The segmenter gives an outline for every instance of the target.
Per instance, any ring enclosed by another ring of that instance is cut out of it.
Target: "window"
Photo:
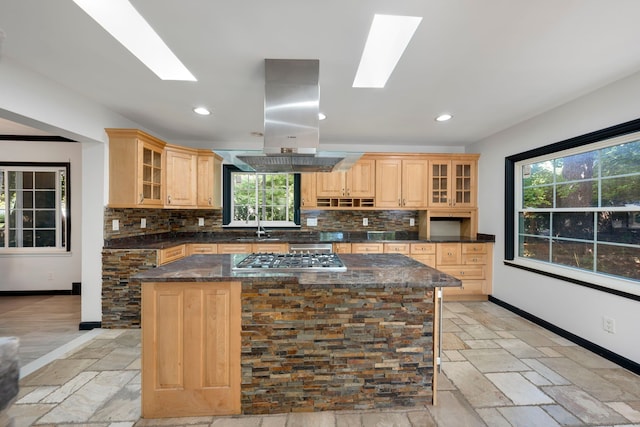
[[[68,187],[69,173],[69,164],[50,164],[0,163],[0,253],[48,252],[55,251],[69,251],[70,224],[69,205],[70,196]]]
[[[579,138],[572,140],[571,148],[562,143],[556,151],[552,145],[532,153],[524,153],[507,159],[507,179],[513,180],[512,191],[507,184],[507,194],[513,197],[507,218],[511,228],[505,258],[535,271],[542,271],[598,287],[640,295],[640,131],[615,136],[614,128],[607,129],[614,136],[578,145]],[[580,138],[593,139],[593,134]]]
[[[297,174],[289,173],[260,173],[243,171],[231,166],[225,166],[224,181],[224,201],[223,224],[228,226],[243,227],[257,227],[258,223],[264,227],[290,227],[299,225],[299,178]]]

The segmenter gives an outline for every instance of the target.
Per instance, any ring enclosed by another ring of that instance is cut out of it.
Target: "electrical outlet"
[[[616,330],[615,319],[612,318],[607,316],[603,316],[602,321],[603,319],[603,324],[602,326],[604,331],[611,334],[615,334]]]
[[[198,218],[198,226],[204,226],[204,218]]]
[[[412,226],[415,226],[415,220],[414,218],[410,218],[410,222],[409,220],[410,224],[408,225]]]
[[[307,226],[316,226],[318,225],[318,221],[317,218],[307,218]]]
[[[119,229],[119,221],[118,219],[114,219],[113,221],[112,219],[112,231],[118,231]]]
[[[362,223],[363,226],[368,226],[368,218],[363,218]]]
[[[141,218],[140,228],[146,228],[147,224],[146,223],[146,218]]]

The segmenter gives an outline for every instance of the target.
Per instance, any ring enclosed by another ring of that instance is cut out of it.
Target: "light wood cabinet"
[[[371,159],[359,159],[347,172],[338,172],[316,173],[316,197],[348,197],[346,198],[374,197],[375,193],[375,160]]]
[[[105,129],[109,139],[109,206],[116,208],[163,207],[164,181],[164,152],[165,142],[137,129]]]
[[[443,288],[443,293],[445,300],[486,300],[492,289],[492,261],[493,243],[479,243],[437,243],[435,268],[447,274],[454,276],[462,281],[462,288]]]
[[[253,251],[252,243],[218,243],[218,254],[237,254],[252,253]]]
[[[217,244],[213,243],[191,243],[186,245],[187,246],[186,251],[188,256],[198,254],[217,254],[218,252]]]
[[[217,209],[221,207],[221,176],[222,158],[209,150],[198,150],[197,155],[197,208],[212,208]]]
[[[383,249],[384,253],[391,253],[402,254],[406,255],[410,254],[410,244],[408,243],[384,243],[384,245]]]
[[[427,159],[382,159],[376,160],[375,206],[385,208],[421,208],[426,207],[426,198],[428,163]]]
[[[195,208],[197,204],[197,152],[198,151],[168,144],[165,148],[166,174],[166,191],[165,208]]]
[[[186,245],[182,244],[173,247],[162,249],[157,250],[157,264],[161,265],[181,259],[187,256],[187,250]]]
[[[262,242],[252,243],[252,252],[257,253],[286,253],[289,251],[289,247],[288,243],[282,243]]]
[[[410,246],[410,257],[424,264],[434,268],[436,267],[436,243],[411,243]]]
[[[351,243],[351,253],[357,254],[378,253],[384,253],[384,243]]]
[[[147,418],[240,414],[241,407],[241,282],[152,283],[142,283],[142,387],[142,417]]]
[[[317,199],[316,188],[316,173],[302,173],[300,176],[301,181],[300,196],[300,203],[301,207],[306,208],[317,207],[316,197]]]
[[[472,154],[471,158],[451,159],[447,158],[433,159],[429,161],[429,198],[428,203],[429,207],[436,207],[473,208],[477,206],[477,156]]]
[[[345,254],[352,253],[351,250],[351,243],[333,243],[333,251],[336,253],[341,254]]]
[[[218,254],[234,254],[257,253],[287,253],[289,249],[288,243],[278,242],[256,242],[252,243],[218,243]]]

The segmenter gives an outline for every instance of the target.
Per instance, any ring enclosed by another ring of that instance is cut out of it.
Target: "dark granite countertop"
[[[461,281],[453,277],[403,255],[395,254],[341,254],[340,258],[348,269],[342,272],[302,272],[298,271],[286,272],[273,272],[263,269],[256,272],[235,271],[231,268],[247,254],[219,254],[217,255],[193,255],[177,261],[136,274],[131,278],[145,282],[191,282],[224,281],[264,281],[283,280],[296,282],[301,286],[321,286],[368,287],[372,286],[397,287],[424,287],[424,288],[461,286]]]
[[[457,236],[433,236],[429,239],[421,239],[417,233],[400,231],[396,232],[373,231],[369,232],[356,231],[320,232],[280,231],[281,232],[271,232],[268,239],[259,239],[252,234],[233,232],[206,232],[162,233],[115,239],[105,240],[104,245],[105,249],[163,249],[187,243],[253,243],[262,242],[275,243],[279,242],[286,243],[343,243],[380,242],[384,243],[455,242],[494,242],[496,236],[478,233],[475,239]]]

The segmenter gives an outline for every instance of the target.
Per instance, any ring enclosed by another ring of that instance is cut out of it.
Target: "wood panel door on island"
[[[241,408],[241,282],[213,282],[167,283],[142,283],[142,417],[150,418],[240,414]]]

